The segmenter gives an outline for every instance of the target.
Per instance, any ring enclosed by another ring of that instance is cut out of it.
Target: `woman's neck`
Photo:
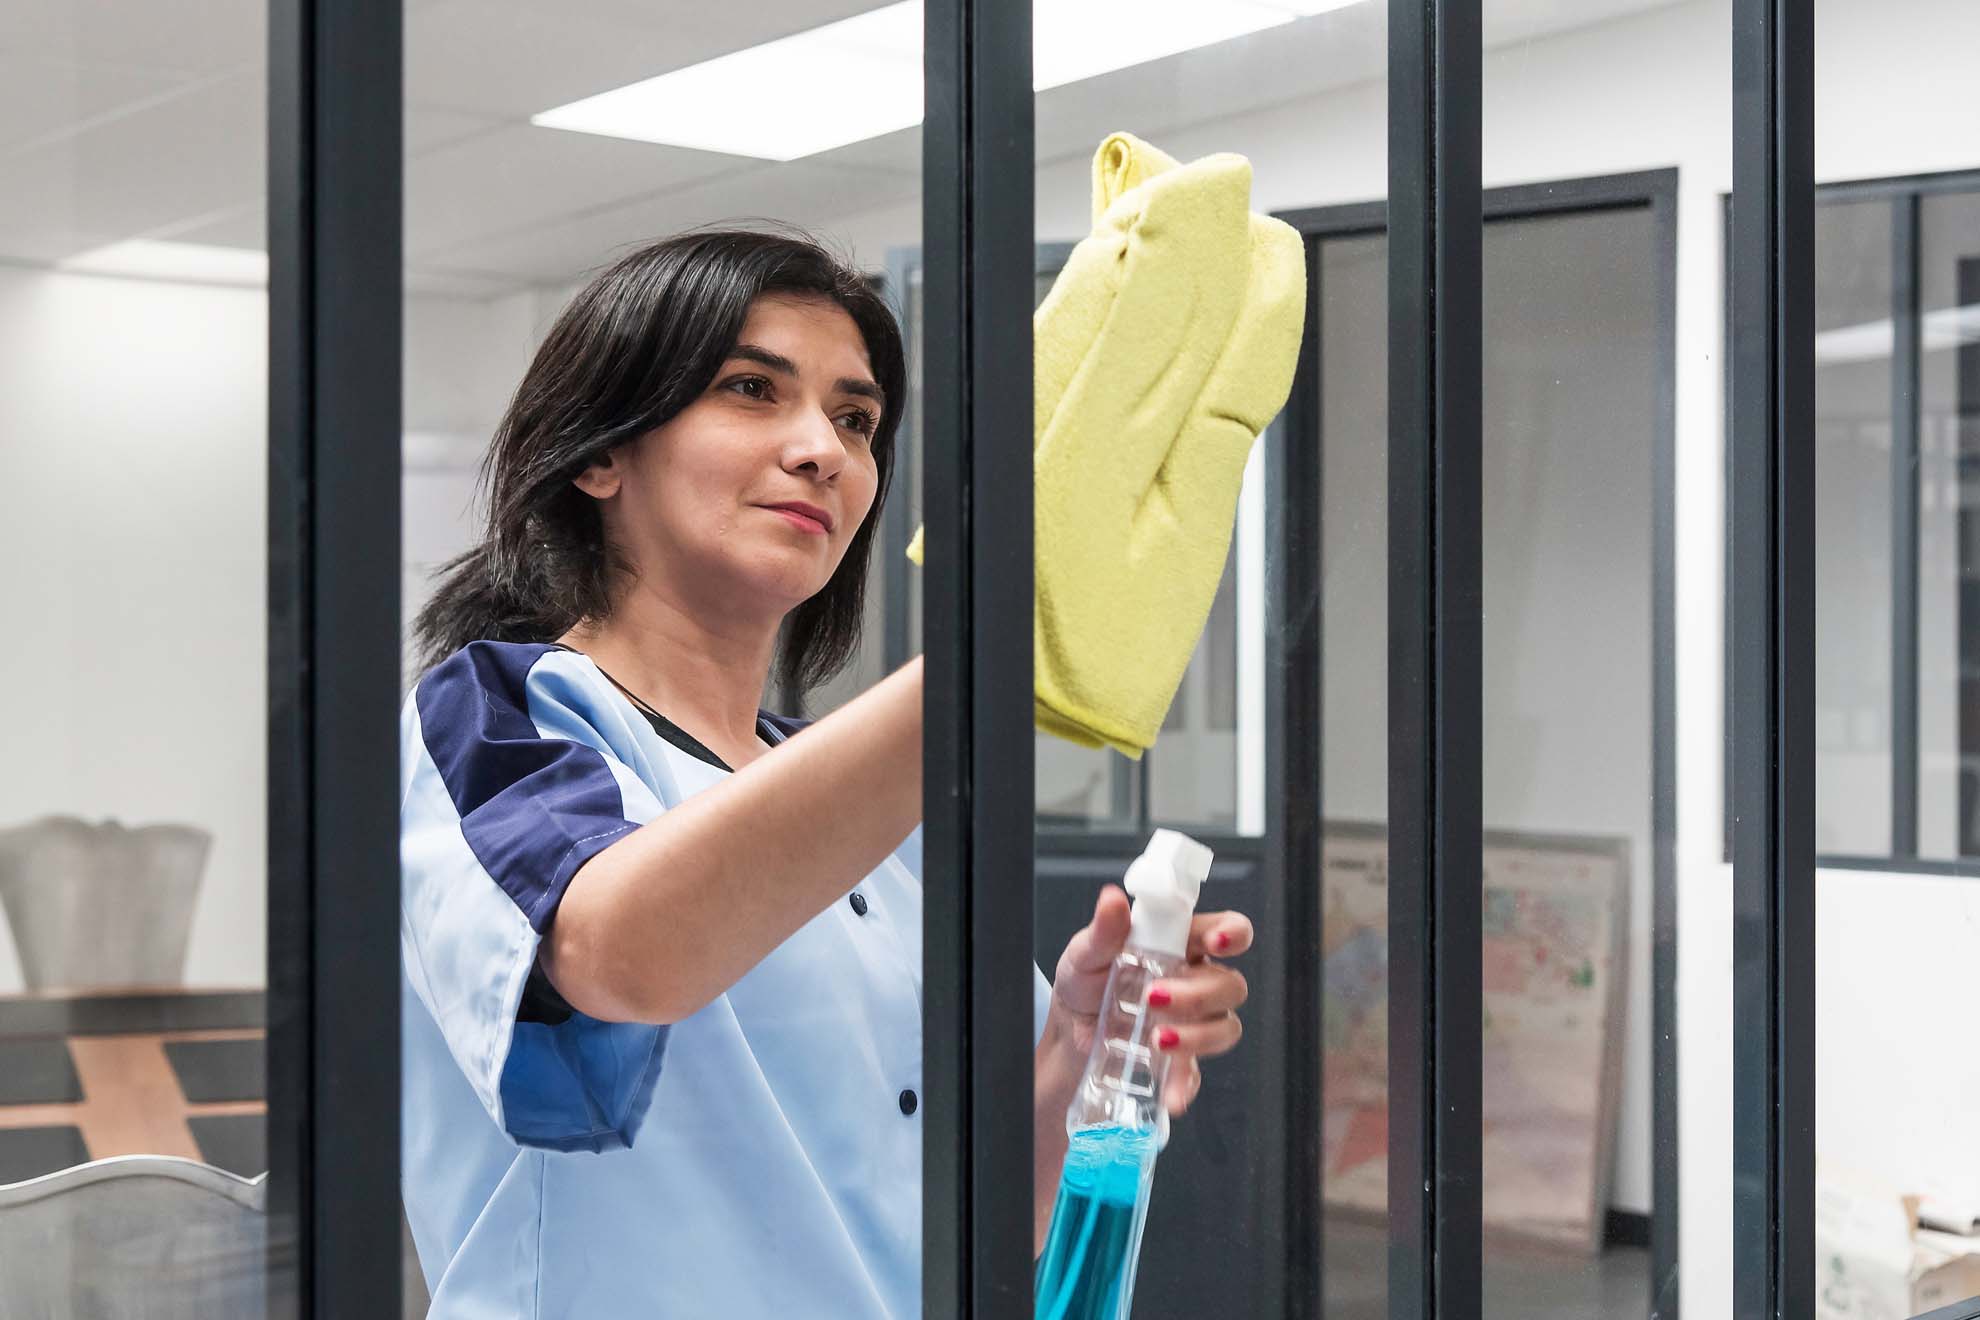
[[[736,768],[766,750],[756,730],[759,704],[774,655],[777,636],[777,621],[710,620],[649,589],[635,587],[619,602],[611,617],[595,627],[581,623],[558,640],[587,654],[603,671]]]

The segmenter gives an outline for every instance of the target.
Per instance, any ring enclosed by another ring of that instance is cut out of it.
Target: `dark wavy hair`
[[[579,622],[609,618],[619,580],[630,568],[605,540],[598,505],[571,483],[595,459],[669,421],[704,393],[740,336],[752,300],[769,293],[829,299],[845,309],[859,330],[886,404],[871,444],[879,475],[874,503],[826,587],[787,614],[778,643],[776,674],[786,690],[800,696],[840,671],[858,649],[871,544],[890,482],[906,374],[901,331],[888,305],[856,268],[799,231],[777,232],[725,228],[685,232],[633,251],[604,270],[575,296],[547,333],[494,434],[479,475],[486,523],[478,543],[437,570],[439,584],[414,621],[414,644],[421,673],[471,641],[551,642]]]

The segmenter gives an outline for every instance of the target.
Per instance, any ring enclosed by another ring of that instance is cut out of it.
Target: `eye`
[[[837,419],[842,423],[851,423],[853,428],[857,433],[867,437],[872,437],[877,429],[878,415],[870,410],[862,409],[854,409]]]
[[[766,377],[753,375],[734,378],[724,383],[722,388],[734,392],[740,393],[749,398],[756,399],[767,398],[771,383]]]

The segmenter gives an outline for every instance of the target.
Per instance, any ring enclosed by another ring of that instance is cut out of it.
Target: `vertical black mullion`
[[[1033,876],[1032,568],[1031,449],[1008,439],[1030,434],[1034,176],[1030,7],[982,0],[926,0],[924,156],[924,407],[929,576],[925,584],[926,697],[924,731],[926,858],[924,1033],[924,1313],[931,1316],[1017,1317],[1031,1308],[1034,1206],[1029,1176],[1033,1156],[1030,1106],[1012,1103],[1012,1081],[1030,1078],[1032,1050],[1031,981],[1032,885],[1010,879]]]
[[[1322,705],[1320,330],[1320,243],[1307,240],[1306,324],[1300,357],[1284,416],[1267,432],[1265,558],[1265,866],[1260,928],[1281,933],[1259,944],[1258,987],[1274,999],[1272,1011],[1256,1016],[1260,1050],[1284,1084],[1259,1090],[1253,1117],[1260,1135],[1257,1242],[1280,1245],[1259,1258],[1258,1312],[1293,1320],[1317,1320],[1322,1310],[1321,1162],[1322,1104],[1320,960],[1321,937]]]
[[[1146,777],[1144,752],[1144,765],[1110,757],[1106,760],[1110,792],[1108,829],[1138,834],[1145,830],[1148,814],[1148,808],[1143,787]]]
[[[1814,1011],[1813,704],[1813,0],[1737,0],[1732,9],[1734,68],[1732,271],[1732,339],[1734,775],[1734,1314],[1741,1320],[1798,1320],[1813,1313]]]
[[[1390,1126],[1389,1189],[1390,1315],[1398,1320],[1468,1320],[1481,1314],[1481,623],[1481,60],[1479,0],[1415,0],[1390,8],[1389,315]]]
[[[271,6],[269,66],[270,402],[270,855],[269,888],[271,1275],[295,1281],[294,1304],[303,1316],[396,1315],[400,1309],[397,718],[400,678],[401,6],[277,0]],[[284,1312],[291,1303],[277,1291],[270,1302]]]
[[[1652,845],[1653,876],[1652,921],[1653,1132],[1650,1320],[1677,1320],[1679,1315],[1680,1109],[1677,986],[1679,940],[1676,871],[1677,816],[1676,565],[1676,466],[1675,415],[1677,239],[1675,178],[1658,188],[1653,204],[1659,265],[1657,446],[1653,464],[1652,633],[1653,656]]]
[[[271,1318],[306,1314],[305,1287],[314,1274],[312,1242],[316,1177],[313,1145],[312,922],[311,697],[308,662],[314,642],[310,579],[313,357],[312,202],[312,4],[305,0],[272,0],[269,9],[267,163],[269,280],[267,872],[267,984],[268,1310]]]
[[[1918,855],[1920,587],[1920,287],[1918,250],[1920,199],[1913,191],[1893,198],[1892,404],[1893,438],[1891,458],[1892,640],[1892,800],[1891,851],[1895,860],[1915,859]]]
[[[1152,780],[1150,760],[1157,752],[1150,747],[1139,761],[1127,764],[1125,768],[1132,777],[1135,817],[1134,830],[1135,834],[1146,834],[1150,828],[1152,821]]]

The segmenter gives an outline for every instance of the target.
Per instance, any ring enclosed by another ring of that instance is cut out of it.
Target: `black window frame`
[[[403,16],[398,2],[270,0],[267,49],[268,425],[267,965],[268,1313],[322,1317],[399,1315],[401,1301],[397,731],[400,669]]]
[[[1923,200],[1936,196],[1980,196],[1980,168],[1929,173],[1871,177],[1815,185],[1815,206],[1883,202],[1890,209],[1892,294],[1890,514],[1891,586],[1888,602],[1892,676],[1890,700],[1891,755],[1890,848],[1884,853],[1817,853],[1816,869],[1949,877],[1980,877],[1980,853],[1953,858],[1921,858],[1918,849],[1919,781],[1920,558],[1921,302],[1918,228]],[[1733,636],[1732,545],[1735,510],[1727,500],[1722,558],[1725,638]],[[1733,801],[1732,742],[1727,738],[1723,787],[1724,861],[1732,858]],[[1726,729],[1732,729],[1732,649],[1726,648],[1722,712]],[[1722,335],[1731,344],[1733,293],[1727,281]],[[1730,194],[1721,195],[1725,250],[1730,253]],[[1726,433],[1731,434],[1731,356],[1726,354]],[[1725,446],[1726,490],[1731,491],[1733,449]]]
[[[1650,557],[1652,747],[1648,750],[1651,803],[1652,1210],[1647,1219],[1610,1210],[1606,1239],[1639,1241],[1651,1249],[1649,1316],[1676,1320],[1679,1270],[1679,1077],[1677,987],[1678,940],[1676,858],[1676,454],[1675,411],[1678,170],[1663,169],[1490,188],[1483,191],[1484,225],[1619,210],[1645,210],[1652,218],[1658,291],[1656,412],[1649,484],[1652,500]],[[1386,234],[1386,206],[1378,201],[1279,212],[1308,242],[1312,307],[1294,399],[1285,420],[1290,452],[1312,451],[1317,469],[1327,438],[1320,417],[1319,353],[1326,327],[1320,308],[1319,248],[1327,242]],[[1308,490],[1284,492],[1268,486],[1268,511],[1287,498],[1310,498],[1317,508],[1321,486],[1316,472]],[[1296,669],[1283,681],[1289,685],[1309,672],[1319,680],[1311,700],[1324,698],[1324,671],[1317,655],[1310,670]],[[1269,540],[1267,553],[1288,554],[1290,546],[1284,538]],[[1276,787],[1268,774],[1268,800]],[[1317,520],[1308,535],[1319,536]]]

